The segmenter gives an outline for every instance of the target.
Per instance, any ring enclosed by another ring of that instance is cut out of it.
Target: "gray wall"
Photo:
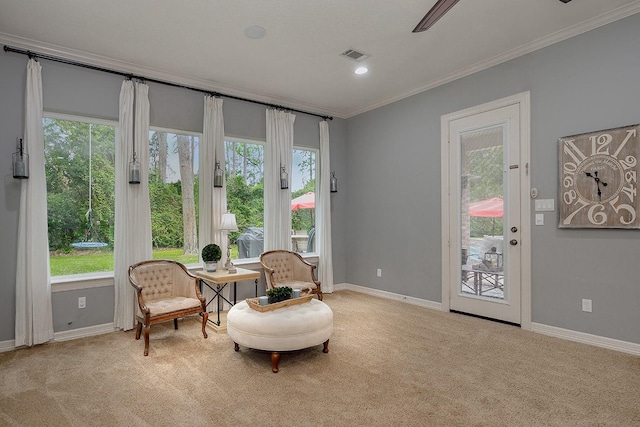
[[[441,301],[440,120],[442,115],[529,90],[531,94],[531,186],[540,189],[540,198],[557,198],[557,139],[563,136],[632,124],[640,122],[640,15],[636,15],[481,72],[350,119],[347,125],[348,192],[347,215],[347,282],[434,301]],[[546,214],[544,226],[532,226],[532,320],[539,323],[640,344],[640,271],[638,264],[640,245],[640,230],[561,230],[557,228],[557,215]],[[593,299],[593,313],[581,312],[581,298]],[[382,278],[376,278],[376,268],[382,268]]]
[[[0,222],[2,229],[0,252],[0,342],[14,339],[16,248],[20,182],[12,178],[11,154],[15,151],[16,138],[22,135],[24,124],[24,97],[27,56],[1,52],[0,57],[0,135],[2,135],[0,160],[4,178],[0,193]],[[43,103],[46,111],[117,120],[119,92],[123,77],[43,60]],[[113,286],[52,293],[54,331],[59,332],[84,327],[104,324],[113,321]],[[151,126],[198,132],[202,132],[203,93],[153,83],[149,83],[150,119]],[[265,140],[266,129],[265,106],[229,99],[225,99],[223,105],[226,135]],[[345,282],[344,205],[347,197],[337,192],[332,198],[334,252],[338,258],[334,262],[334,274],[336,283]],[[295,145],[319,148],[319,117],[297,113],[294,128]],[[339,119],[330,122],[331,156],[332,168],[344,177],[345,163],[346,121]],[[238,284],[238,297],[253,296],[253,285]],[[87,296],[87,309],[77,310],[78,296]]]
[[[332,196],[334,282],[347,282],[433,301],[441,301],[440,206],[440,116],[524,91],[531,91],[531,182],[543,198],[557,198],[557,137],[640,122],[640,15],[636,15],[503,64],[356,117],[331,122],[331,161],[339,181],[340,191]],[[534,322],[640,344],[640,282],[637,261],[640,245],[640,231],[606,230],[557,230],[557,217],[547,213],[545,226],[532,226],[532,313]],[[1,161],[4,180],[0,192],[0,221],[3,238],[0,247],[0,341],[13,339],[16,228],[19,190],[18,182],[11,177],[11,154],[15,149],[15,138],[22,134],[26,57],[0,52],[0,109]],[[44,103],[46,110],[116,119],[121,78],[43,61]],[[151,125],[201,132],[202,95],[150,83]],[[264,140],[264,107],[226,99],[224,103],[226,134]],[[63,313],[77,306],[77,291],[54,293],[54,323],[59,330],[104,323],[104,312],[88,319]],[[295,126],[296,145],[317,146],[317,119],[298,114]],[[580,299],[593,299],[593,313],[582,313]],[[112,312],[113,300],[96,291],[95,295]],[[376,268],[382,268],[382,278],[376,277]],[[87,291],[89,305],[94,294]]]

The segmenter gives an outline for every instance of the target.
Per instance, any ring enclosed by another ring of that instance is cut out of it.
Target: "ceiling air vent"
[[[352,49],[349,49],[344,52],[340,55],[346,57],[359,62],[369,57],[365,54]]]

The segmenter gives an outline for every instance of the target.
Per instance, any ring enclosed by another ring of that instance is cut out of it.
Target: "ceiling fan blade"
[[[446,13],[456,4],[457,4],[459,0],[438,0],[435,4],[413,30],[414,33],[421,32],[426,30],[432,26]]]

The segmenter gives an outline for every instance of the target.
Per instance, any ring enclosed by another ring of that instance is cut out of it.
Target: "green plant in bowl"
[[[222,254],[221,248],[217,244],[211,243],[203,247],[201,254],[203,262],[204,262],[206,271],[212,272],[217,270],[217,262],[220,261]]]
[[[280,302],[289,299],[291,299],[293,291],[291,287],[285,287],[279,287],[271,289],[266,292],[267,294],[269,303]]]

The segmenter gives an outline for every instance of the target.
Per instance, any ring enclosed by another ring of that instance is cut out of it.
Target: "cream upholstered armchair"
[[[302,293],[306,293],[317,294],[319,301],[323,299],[321,288],[321,283],[314,278],[314,271],[316,266],[307,262],[297,253],[285,250],[273,250],[265,252],[260,255],[260,261],[265,273],[266,283],[267,290],[279,287],[287,286],[293,289],[300,289]]]
[[[135,288],[137,295],[136,319],[137,323],[135,340],[139,340],[141,331],[144,335],[145,348],[143,353],[147,357],[149,350],[149,334],[151,324],[162,322],[173,319],[175,329],[178,329],[178,318],[194,314],[202,314],[202,331],[204,338],[207,338],[206,325],[208,318],[206,307],[206,300],[200,293],[200,279],[188,272],[185,266],[175,261],[167,260],[150,260],[140,262],[129,267],[128,274],[131,285]]]

